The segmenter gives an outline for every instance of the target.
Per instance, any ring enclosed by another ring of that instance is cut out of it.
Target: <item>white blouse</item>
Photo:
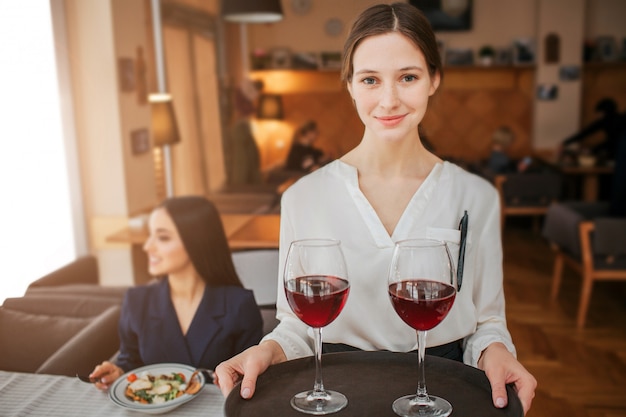
[[[323,329],[323,342],[343,343],[365,350],[383,350],[406,352],[417,348],[416,332],[399,318],[392,306],[387,291],[387,274],[395,242],[409,238],[428,237],[446,241],[456,264],[458,258],[460,235],[458,227],[464,211],[468,211],[469,221],[462,287],[449,314],[440,325],[429,331],[426,339],[428,347],[441,345],[460,339],[464,340],[464,363],[475,366],[483,350],[492,342],[503,342],[515,356],[515,349],[506,326],[503,286],[502,253],[498,195],[494,187],[485,180],[448,162],[437,164],[409,202],[392,235],[388,233],[371,205],[359,188],[357,171],[355,167],[337,160],[302,178],[284,193],[281,204],[280,249],[277,309],[278,327],[264,338],[274,340],[280,344],[288,359],[313,355],[313,331],[293,314],[287,302],[282,283],[282,275],[289,244],[294,240],[309,238],[331,238],[340,240],[346,261],[351,288],[347,302],[336,320]]]

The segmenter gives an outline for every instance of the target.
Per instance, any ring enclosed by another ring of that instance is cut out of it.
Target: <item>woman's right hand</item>
[[[269,340],[248,349],[228,360],[223,362],[216,367],[214,383],[219,387],[224,397],[227,397],[237,382],[241,381],[240,394],[242,398],[247,399],[251,398],[254,394],[258,376],[266,370],[271,365],[286,361],[286,357],[281,347],[277,342]]]
[[[94,384],[97,388],[103,390],[107,390],[114,381],[118,378],[124,374],[124,371],[119,367],[109,361],[105,361],[99,365],[97,365],[89,376],[92,379],[97,380]]]

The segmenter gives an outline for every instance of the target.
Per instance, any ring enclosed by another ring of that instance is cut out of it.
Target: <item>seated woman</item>
[[[171,362],[212,369],[221,362],[259,342],[262,335],[262,318],[252,292],[243,288],[235,270],[221,220],[215,206],[204,197],[188,196],[167,199],[151,213],[149,224],[150,234],[143,247],[149,257],[149,273],[159,278],[157,282],[129,289],[123,302],[119,326],[121,343],[119,354],[114,363],[106,361],[96,367],[90,375],[99,389],[106,389],[125,372],[144,365]]]
[[[310,172],[318,168],[322,165],[329,161],[324,156],[324,152],[320,149],[313,146],[318,137],[319,133],[316,121],[308,121],[298,128],[295,132],[292,141],[291,147],[287,158],[286,169],[304,172]]]

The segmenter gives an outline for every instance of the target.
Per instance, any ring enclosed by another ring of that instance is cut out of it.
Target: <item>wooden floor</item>
[[[553,255],[547,244],[539,235],[531,232],[530,223],[507,221],[504,236],[505,276],[505,289],[508,324],[518,351],[518,358],[538,380],[538,389],[531,409],[526,417],[626,417],[626,282],[600,282],[595,284],[585,329],[577,330],[575,324],[581,281],[580,276],[573,270],[565,268],[561,291],[558,300],[551,304],[549,294],[550,290]]]

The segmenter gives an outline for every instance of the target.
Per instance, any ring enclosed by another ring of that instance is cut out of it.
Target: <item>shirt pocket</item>
[[[441,228],[433,227],[427,227],[426,234],[427,238],[436,240],[443,241],[447,244],[454,267],[454,271],[456,272],[458,265],[459,254],[460,244],[460,237],[461,235],[460,230],[456,229]]]

